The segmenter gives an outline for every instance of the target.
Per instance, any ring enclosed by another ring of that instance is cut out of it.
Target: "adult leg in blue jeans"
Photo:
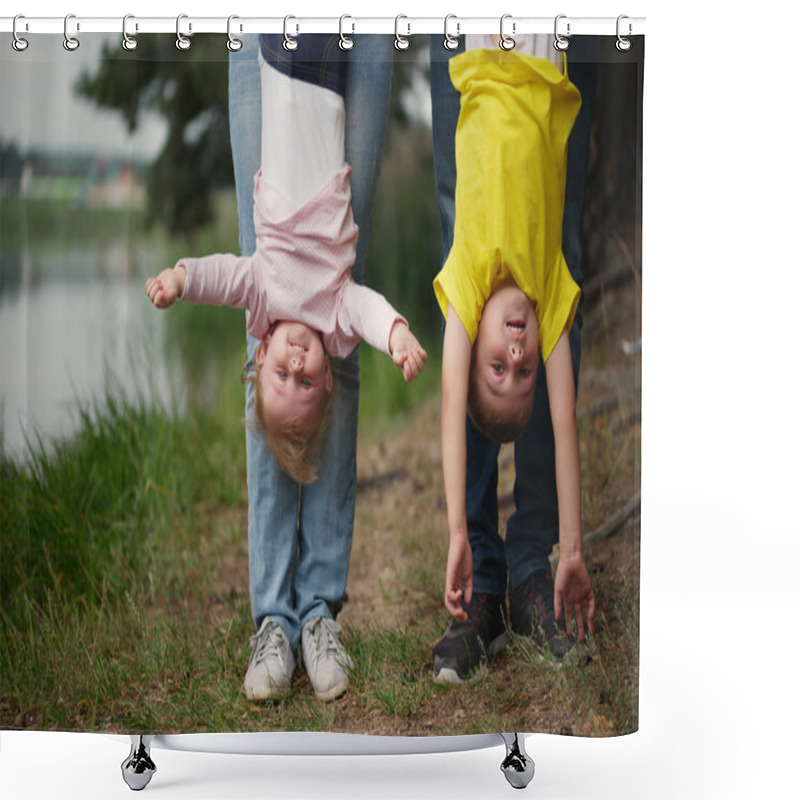
[[[268,635],[274,624],[293,655],[297,650],[303,629],[316,619],[333,620],[341,607],[346,584],[351,547],[355,502],[358,395],[358,350],[344,360],[332,359],[335,389],[317,480],[301,489],[276,466],[262,437],[247,431],[248,531],[251,610],[261,641],[255,641],[254,655],[268,657],[274,642]],[[391,37],[366,36],[357,38],[355,47],[349,53],[345,97],[345,157],[354,169],[350,177],[354,218],[360,230],[353,278],[360,283],[364,279],[371,212],[383,152],[392,82],[393,50]],[[244,48],[231,56],[229,84],[231,137],[237,192],[241,252],[248,255],[256,249],[253,224],[253,178],[259,167],[261,147],[261,97],[257,58],[259,37],[243,36]],[[246,686],[247,695],[260,699],[274,695],[270,682]],[[247,348],[248,367],[253,361],[258,342],[248,335]],[[249,385],[245,402],[248,419],[254,415],[254,396]],[[320,696],[334,697],[341,686],[326,686],[319,689]]]
[[[473,598],[467,610],[470,619],[461,625],[452,621],[444,637],[434,648],[434,678],[443,682],[458,682],[483,674],[486,658],[505,646],[507,622],[505,599],[510,574],[512,597],[512,619],[519,617],[521,628],[532,625],[530,607],[544,593],[552,610],[552,580],[549,576],[549,556],[558,538],[558,512],[555,479],[553,434],[543,364],[538,368],[535,404],[527,431],[515,444],[515,513],[509,521],[504,542],[499,531],[497,493],[499,444],[489,440],[467,419],[466,513],[473,558]],[[464,50],[447,51],[438,37],[431,37],[431,88],[435,178],[440,219],[443,257],[446,261],[453,240],[456,183],[455,136],[461,99],[449,77],[449,60]],[[593,63],[570,62],[570,77],[582,93],[583,104],[568,146],[568,168],[562,248],[574,279],[582,285],[582,226],[594,75]],[[570,335],[576,388],[579,362],[581,315],[577,313]],[[535,574],[540,596],[528,595]],[[558,636],[551,636],[553,648],[562,652],[563,645]]]

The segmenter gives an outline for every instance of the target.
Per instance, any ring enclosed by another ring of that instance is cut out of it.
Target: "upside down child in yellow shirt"
[[[540,353],[545,366],[555,443],[560,555],[555,584],[556,618],[576,619],[580,639],[584,638],[584,624],[593,632],[594,597],[581,551],[580,474],[574,379],[568,335],[581,293],[571,276],[561,250],[567,140],[580,107],[581,96],[563,71],[546,59],[511,51],[481,49],[468,51],[450,60],[450,78],[462,97],[455,143],[456,172],[454,245],[434,283],[435,295],[446,319],[442,374],[442,454],[450,542],[446,573],[445,604],[457,624],[468,619],[464,606],[472,601],[472,552],[468,536],[465,493],[467,451],[465,421],[468,413],[477,429],[495,442],[513,441],[524,432],[531,413]],[[441,668],[447,661],[447,634],[434,651],[436,681],[459,682],[466,676]]]

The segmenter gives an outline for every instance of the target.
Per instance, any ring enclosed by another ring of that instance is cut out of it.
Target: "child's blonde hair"
[[[247,421],[255,426],[264,437],[271,454],[277,465],[288,475],[299,484],[308,484],[316,480],[318,469],[318,458],[326,428],[333,396],[332,390],[323,390],[320,407],[310,430],[295,417],[284,420],[277,424],[267,425],[264,415],[259,364],[243,373],[243,378],[248,382],[253,383],[256,418]]]

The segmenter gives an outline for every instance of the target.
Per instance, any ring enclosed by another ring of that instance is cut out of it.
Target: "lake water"
[[[2,407],[3,450],[16,458],[25,452],[25,437],[37,432],[47,439],[69,435],[76,429],[79,405],[103,399],[112,383],[126,396],[169,401],[174,385],[164,355],[165,317],[147,301],[143,279],[132,277],[132,263],[142,255],[132,256],[125,246],[97,248],[81,247],[64,252],[51,249],[38,253],[3,254],[3,280],[0,295],[0,403]],[[152,253],[152,263],[161,263]]]

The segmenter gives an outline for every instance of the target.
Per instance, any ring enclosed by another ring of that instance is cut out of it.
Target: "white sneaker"
[[[267,700],[284,694],[289,691],[296,662],[287,638],[279,625],[267,616],[263,621],[257,634],[250,638],[251,654],[244,684],[246,696],[252,700]]]
[[[341,626],[331,619],[324,617],[317,617],[306,623],[302,631],[302,657],[308,677],[317,697],[322,700],[331,700],[343,695],[349,684],[348,670],[353,670],[353,662],[341,645]]]

